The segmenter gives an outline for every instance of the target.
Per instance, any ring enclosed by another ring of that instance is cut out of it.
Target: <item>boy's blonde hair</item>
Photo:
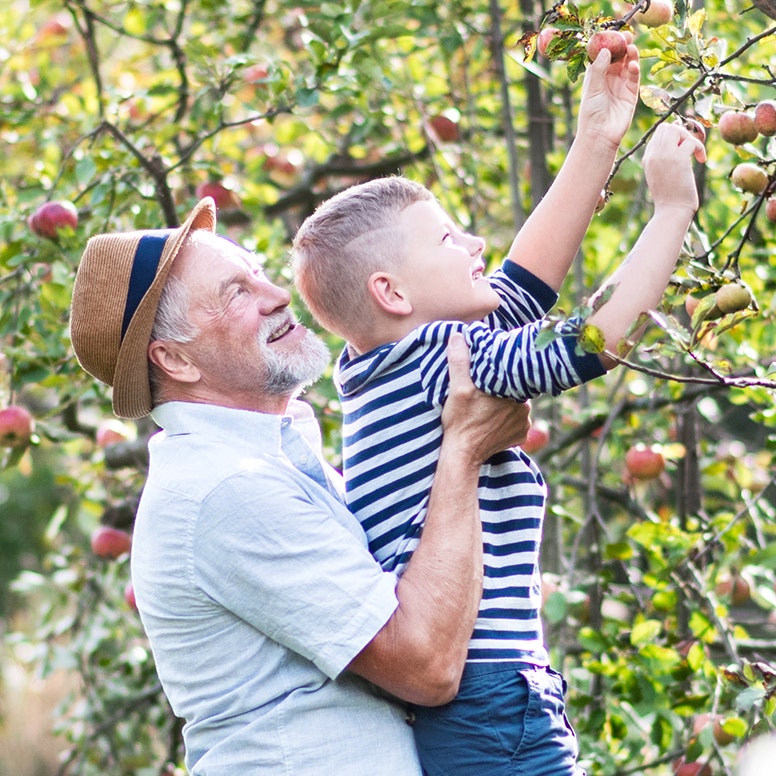
[[[405,237],[398,225],[399,216],[406,207],[419,201],[434,199],[433,194],[423,186],[402,177],[393,176],[355,185],[325,201],[302,224],[293,242],[293,260],[296,286],[312,314],[322,326],[346,339],[370,324],[370,298],[367,287],[368,278],[376,271],[394,271],[399,268],[406,254]]]

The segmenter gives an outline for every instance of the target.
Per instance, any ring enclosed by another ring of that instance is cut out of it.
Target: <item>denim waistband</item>
[[[528,662],[523,660],[515,660],[513,661],[503,661],[493,662],[489,661],[477,662],[467,662],[464,667],[462,678],[482,676],[486,676],[508,670],[551,670],[548,664]]]

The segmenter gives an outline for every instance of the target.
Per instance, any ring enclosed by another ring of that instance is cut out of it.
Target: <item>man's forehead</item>
[[[220,235],[204,234],[195,236],[172,271],[187,282],[197,286],[212,287],[213,282],[219,284],[226,279],[236,280],[247,273],[255,274],[258,270],[263,272],[263,258],[235,242]]]

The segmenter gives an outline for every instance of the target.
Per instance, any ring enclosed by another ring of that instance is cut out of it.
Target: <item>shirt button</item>
[[[415,712],[408,710],[406,714],[405,722],[410,726],[414,726],[416,719]]]

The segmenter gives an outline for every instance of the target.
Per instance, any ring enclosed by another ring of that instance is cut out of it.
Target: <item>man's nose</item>
[[[268,315],[272,313],[285,308],[290,304],[291,298],[290,292],[268,281],[261,281],[259,291],[260,307],[263,315]]]

